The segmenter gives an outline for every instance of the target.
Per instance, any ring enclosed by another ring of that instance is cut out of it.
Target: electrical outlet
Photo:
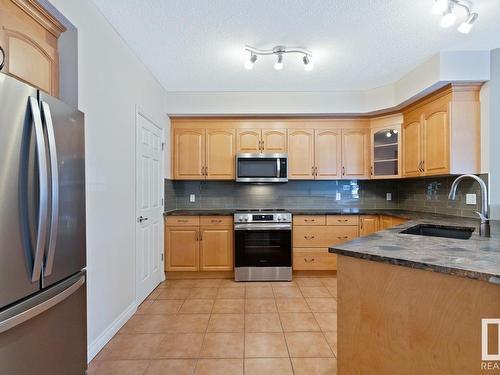
[[[337,192],[336,195],[336,199],[335,197],[336,201],[340,201],[341,199],[341,193]]]
[[[190,194],[189,200],[192,204],[193,203],[196,201],[195,194]]]
[[[476,205],[477,202],[477,198],[476,194],[466,194],[466,204],[469,205]]]
[[[386,199],[387,201],[391,201],[392,199],[392,193],[386,193]]]

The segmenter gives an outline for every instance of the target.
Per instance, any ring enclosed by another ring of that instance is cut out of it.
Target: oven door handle
[[[267,230],[291,230],[292,228],[291,224],[279,224],[271,226],[267,225],[251,224],[238,224],[234,226],[234,230],[237,231],[246,231]]]

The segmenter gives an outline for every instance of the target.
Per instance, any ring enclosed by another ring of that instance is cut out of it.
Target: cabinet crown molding
[[[63,25],[52,15],[35,0],[10,0],[15,4],[23,10],[37,22],[46,29],[57,38],[59,38],[60,34],[67,30],[65,26]]]

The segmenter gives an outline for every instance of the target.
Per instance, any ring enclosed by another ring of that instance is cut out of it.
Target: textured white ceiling
[[[500,47],[500,0],[474,0],[474,7],[481,15],[470,35],[462,35],[454,28],[440,29],[439,18],[431,15],[433,0],[93,0],[105,16],[168,91],[308,91],[363,90],[392,83],[438,52],[444,50],[480,50]],[[286,56],[283,71],[274,71],[272,57],[261,57],[252,71],[246,71],[242,66],[247,55],[244,51],[245,43],[260,48],[270,48],[277,44],[306,47],[313,52],[315,69],[306,73],[298,56]]]

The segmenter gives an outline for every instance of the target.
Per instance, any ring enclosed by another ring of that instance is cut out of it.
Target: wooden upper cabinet
[[[288,175],[290,179],[314,179],[314,165],[315,167],[314,158],[315,154],[314,147],[314,130],[300,129],[290,129],[288,132]]]
[[[57,46],[59,36],[65,29],[58,21],[47,12],[35,0],[0,0],[0,46],[5,50],[6,58],[3,72],[27,83],[56,97],[59,95],[59,60]]]
[[[198,271],[199,253],[199,227],[172,227],[166,226],[165,245],[165,252],[166,256],[165,261],[165,269],[168,271]]]
[[[287,129],[262,129],[262,152],[269,153],[287,153]]]
[[[235,179],[235,156],[236,152],[235,139],[235,129],[206,129],[206,179],[223,180],[231,180]]]
[[[315,130],[315,168],[316,166],[315,175],[315,179],[330,179],[332,180],[341,178],[342,157],[341,146],[342,144],[341,129],[332,129],[330,130]]]
[[[209,226],[207,227],[201,227],[200,232],[200,271],[233,271],[233,227],[225,227]]]
[[[369,156],[370,152],[369,147],[369,129],[342,129],[342,178],[347,179],[366,179],[370,177],[369,168],[370,170]]]
[[[238,153],[261,153],[261,129],[237,129],[237,147]]]
[[[186,129],[180,128],[178,129],[174,129],[174,140],[173,144],[174,152],[174,179],[204,179],[205,157],[205,129]]]
[[[480,85],[458,85],[449,87],[423,100],[410,108],[404,115],[403,140],[403,177],[456,174],[474,174],[480,172],[480,108],[479,93]]]
[[[407,122],[404,123],[403,128],[403,176],[407,177],[418,176],[422,173],[422,126],[419,114],[415,114],[408,118]]]
[[[423,125],[423,145],[424,149],[423,168],[426,175],[446,174],[449,173],[449,160],[450,156],[449,145],[449,118],[447,108],[440,108],[425,114]]]

